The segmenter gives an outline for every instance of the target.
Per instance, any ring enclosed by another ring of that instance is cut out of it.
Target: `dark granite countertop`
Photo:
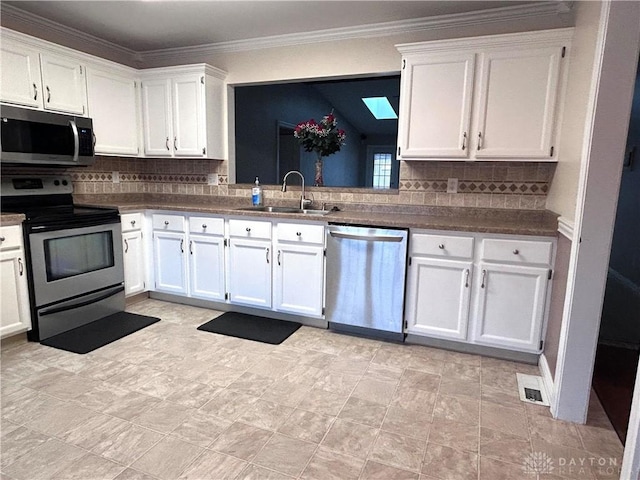
[[[249,207],[249,199],[242,197],[222,197],[150,194],[142,198],[135,197],[103,195],[85,195],[74,198],[77,203],[115,206],[123,213],[132,211],[149,209],[226,215],[259,217],[288,220],[299,220],[372,226],[488,233],[511,234],[539,236],[557,236],[557,215],[551,211],[541,210],[517,210],[461,207],[442,207],[428,206],[348,204],[330,203],[327,208],[338,207],[340,211],[331,212],[324,215],[311,215],[295,213],[278,213],[243,210],[238,209]],[[273,200],[267,205],[294,207],[291,201],[278,201]]]

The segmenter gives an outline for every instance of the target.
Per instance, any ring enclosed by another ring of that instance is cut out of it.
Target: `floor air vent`
[[[543,384],[542,377],[538,376],[517,373],[518,390],[521,401],[540,405],[549,406],[548,397]]]

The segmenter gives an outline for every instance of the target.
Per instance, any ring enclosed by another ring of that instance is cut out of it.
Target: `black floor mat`
[[[234,312],[226,312],[218,317],[198,327],[199,330],[215,333],[271,344],[280,344],[300,327],[300,323],[262,317],[246,314]]]
[[[158,322],[159,318],[152,317],[125,312],[119,312],[114,314],[40,341],[44,345],[80,354],[85,354]]]

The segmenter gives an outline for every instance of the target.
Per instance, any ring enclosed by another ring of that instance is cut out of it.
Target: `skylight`
[[[377,120],[392,119],[398,119],[397,115],[390,103],[387,97],[367,97],[362,99],[365,104],[370,111]]]

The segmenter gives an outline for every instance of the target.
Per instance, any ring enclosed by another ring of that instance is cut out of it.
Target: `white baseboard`
[[[555,395],[553,376],[546,358],[544,353],[540,355],[538,364],[544,386],[548,396],[548,400],[551,405],[555,404],[554,403],[554,393]]]

